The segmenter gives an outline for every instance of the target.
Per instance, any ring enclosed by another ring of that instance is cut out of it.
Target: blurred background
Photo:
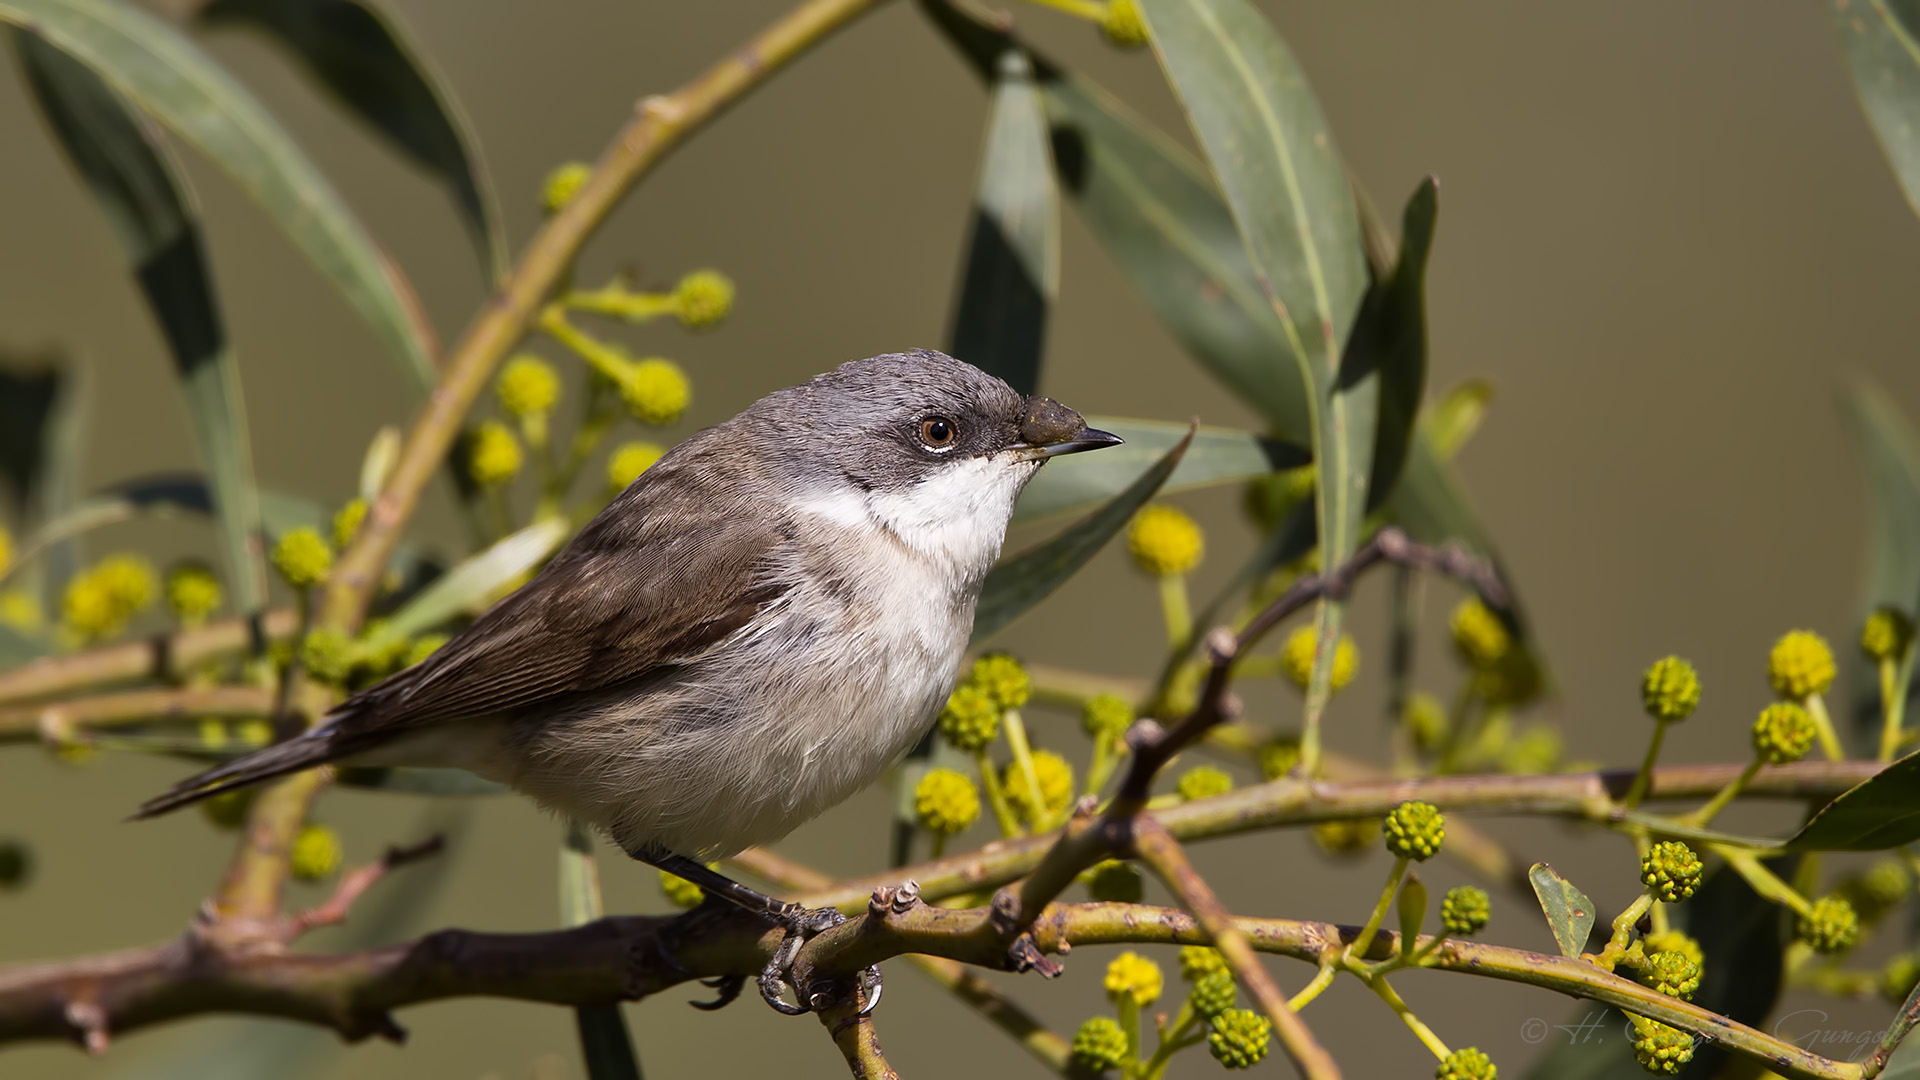
[[[1498,387],[1489,418],[1460,461],[1475,504],[1525,597],[1558,684],[1553,706],[1573,758],[1632,765],[1648,733],[1635,696],[1642,667],[1670,651],[1695,660],[1707,689],[1701,712],[1670,735],[1666,760],[1745,760],[1747,722],[1766,699],[1765,649],[1785,629],[1811,627],[1851,654],[1865,541],[1866,491],[1835,394],[1863,375],[1920,414],[1920,366],[1911,361],[1920,232],[1864,120],[1822,4],[1705,0],[1574,5],[1258,0],[1310,74],[1339,146],[1379,206],[1396,209],[1422,175],[1439,177],[1442,208],[1429,277],[1430,392],[1479,375]],[[614,332],[687,368],[697,396],[679,436],[845,359],[945,341],[985,121],[985,90],[909,3],[893,3],[826,43],[688,144],[637,188],[580,261],[583,283],[629,266],[657,287],[698,266],[724,269],[740,286],[732,320],[700,337],[666,324]],[[396,0],[398,10],[463,99],[492,168],[516,246],[538,226],[540,181],[560,161],[595,158],[641,96],[674,88],[786,8],[788,1]],[[83,489],[196,461],[166,354],[105,222],[47,136],[17,78],[0,82],[0,348],[60,347],[87,360],[94,375]],[[378,427],[408,421],[416,399],[362,322],[223,174],[186,153],[244,380],[260,483],[336,505],[352,495],[361,453]],[[179,932],[218,876],[232,843],[194,814],[122,825],[134,802],[186,773],[182,762],[111,753],[83,770],[22,749],[0,755],[0,832],[27,838],[39,855],[32,887],[0,898],[0,963],[154,942]],[[579,1077],[572,1015],[546,1006],[465,1000],[406,1010],[409,1044],[338,1048],[330,1035],[266,1021],[199,1020],[134,1034],[97,1060],[61,1044],[0,1049],[0,1075],[51,1080],[158,1076],[190,1060],[198,1076]],[[257,36],[215,31],[202,39],[287,125],[414,281],[444,341],[455,338],[485,295],[466,235],[442,192],[361,133]],[[1069,210],[1043,390],[1083,411],[1254,427],[1255,419],[1184,357]],[[393,936],[446,925],[523,931],[554,926],[557,824],[520,799],[478,799],[443,866],[406,871],[378,888],[436,890]],[[650,1075],[841,1075],[844,1067],[813,1021],[782,1018],[748,999],[716,1015],[692,1013],[673,992],[626,1008]],[[1000,640],[1024,657],[1130,676],[1156,669],[1161,635],[1153,588],[1113,550]],[[1387,855],[1334,864],[1289,832],[1210,842],[1195,852],[1231,906],[1246,913],[1361,921]],[[1012,1043],[897,963],[879,1019],[890,1057],[905,1077],[1041,1074]],[[1416,973],[1399,988],[1452,1045],[1478,1044],[1515,1075],[1542,1047],[1521,1037],[1526,1018],[1571,1023],[1586,1007],[1528,988]],[[1150,54],[1111,49],[1091,25],[1019,3],[1021,32],[1185,139],[1185,124]],[[1429,1076],[1432,1057],[1370,997],[1345,980],[1307,1014],[1352,1076]],[[1614,911],[1638,891],[1627,845],[1549,823],[1487,821],[1491,831],[1551,860]],[[890,797],[877,788],[798,832],[780,850],[839,874],[882,865]],[[1381,759],[1384,583],[1375,580],[1355,603],[1363,675],[1331,711],[1333,746]],[[320,806],[357,863],[434,829],[417,800],[335,791]],[[1110,950],[1082,951],[1059,982],[999,980],[1060,1031],[1104,1006],[1098,979]],[[1253,542],[1233,489],[1179,498],[1209,530],[1197,595],[1217,589]],[[204,524],[161,521],[95,534],[88,554],[135,546],[157,558],[218,552]],[[654,873],[604,851],[608,910],[665,911]],[[1431,588],[1419,687],[1448,695],[1457,681],[1441,629],[1453,594]],[[1552,951],[1530,899],[1497,892],[1489,940]],[[1877,1030],[1889,1008],[1791,997],[1783,1007],[1831,1011],[1820,1027]],[[436,487],[416,534],[454,548],[463,538],[447,492]],[[1727,828],[1785,828],[1789,807],[1730,814]],[[1079,740],[1072,718],[1040,713],[1036,737]],[[1281,717],[1298,699],[1275,692],[1251,705]],[[1185,1054],[1175,1073],[1212,1075],[1206,1055]],[[1436,862],[1427,877],[1437,891],[1466,879]],[[1301,986],[1310,970],[1276,963],[1282,986]]]

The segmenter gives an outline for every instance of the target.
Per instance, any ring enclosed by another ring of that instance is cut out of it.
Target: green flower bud
[[[702,329],[713,326],[725,319],[730,312],[735,296],[735,286],[728,277],[714,270],[702,270],[689,273],[680,280],[672,296],[678,318],[687,328]]]
[[[1490,917],[1490,897],[1484,890],[1470,886],[1458,886],[1448,891],[1443,898],[1441,909],[1442,924],[1447,934],[1454,936],[1469,936],[1477,933],[1485,927]]]
[[[1298,689],[1305,691],[1309,685],[1316,655],[1318,636],[1312,624],[1297,628],[1291,633],[1284,644],[1281,658],[1283,670]],[[1337,692],[1352,682],[1357,674],[1358,662],[1357,647],[1350,636],[1343,634],[1338,639],[1330,674],[1330,692]]]
[[[1676,656],[1668,656],[1652,664],[1643,675],[1642,690],[1643,706],[1650,716],[1660,722],[1675,722],[1686,719],[1699,704],[1701,685],[1694,667],[1687,661]]]
[[[1762,710],[1751,731],[1752,744],[1758,758],[1768,764],[1777,765],[1799,760],[1811,747],[1817,732],[1816,726],[1806,709],[1794,702],[1776,702]]]
[[[1124,1031],[1114,1019],[1107,1017],[1093,1017],[1083,1023],[1073,1037],[1071,1053],[1075,1064],[1088,1071],[1098,1073],[1118,1069],[1130,1059],[1128,1038]]]
[[[986,691],[993,699],[996,706],[1003,710],[1020,708],[1030,700],[1032,689],[1030,676],[1020,661],[1007,653],[989,653],[978,658],[971,667],[968,680]]]
[[[545,415],[553,409],[560,395],[560,378],[554,366],[542,357],[529,353],[514,356],[503,365],[496,380],[495,391],[503,410],[511,416],[519,417]]]
[[[307,589],[322,582],[332,567],[333,554],[324,539],[313,528],[300,528],[284,533],[275,546],[270,559],[286,584],[296,589]]]
[[[1101,31],[1110,43],[1122,48],[1137,48],[1147,43],[1148,35],[1146,26],[1135,0],[1109,0],[1105,16],[1101,23]]]
[[[236,741],[240,746],[251,749],[263,748],[273,742],[274,736],[272,725],[264,719],[243,720],[234,726],[233,733]]]
[[[915,788],[915,805],[917,820],[921,827],[940,836],[951,836],[964,831],[980,817],[981,803],[977,788],[972,778],[950,769],[935,768],[927,771]]]
[[[1089,698],[1083,706],[1082,715],[1083,730],[1091,737],[1119,741],[1137,718],[1132,705],[1118,695],[1103,693]]]
[[[1388,850],[1397,857],[1424,861],[1439,852],[1444,840],[1444,817],[1436,807],[1428,803],[1417,801],[1403,802],[1389,813],[1381,825]]]
[[[1669,903],[1686,900],[1698,889],[1702,874],[1702,864],[1690,847],[1680,841],[1665,841],[1653,845],[1643,858],[1641,879],[1655,898]]]
[[[1891,958],[1881,973],[1880,991],[1887,1000],[1897,1005],[1903,1004],[1920,980],[1920,961],[1912,952],[1897,954]]]
[[[1104,985],[1108,998],[1117,1004],[1129,1000],[1136,1006],[1143,1007],[1151,1004],[1160,997],[1164,983],[1160,968],[1153,962],[1130,950],[1120,954],[1108,965],[1104,979]]]
[[[1637,980],[1659,993],[1689,1001],[1700,985],[1702,967],[1679,951],[1656,952],[1647,957],[1645,964],[1636,974]]]
[[[1501,660],[1490,666],[1473,670],[1472,679],[1476,692],[1490,705],[1514,708],[1527,704],[1540,695],[1542,687],[1542,672],[1537,661],[1527,649],[1517,647],[1509,650]]]
[[[203,800],[199,804],[204,816],[216,827],[224,829],[233,829],[243,825],[255,795],[255,788],[241,788],[224,791]]]
[[[988,692],[973,683],[967,682],[955,687],[938,719],[938,728],[942,736],[957,749],[968,752],[980,751],[993,743],[999,732],[1000,712]]]
[[[1666,952],[1678,953],[1696,965],[1703,965],[1704,955],[1703,950],[1697,941],[1680,930],[1669,930],[1648,935],[1643,940],[1643,951],[1650,956]]]
[[[524,456],[520,442],[511,429],[499,421],[485,420],[473,430],[467,446],[468,472],[474,482],[484,487],[504,484],[517,476],[523,466]]]
[[[617,448],[608,461],[607,476],[610,490],[616,493],[622,491],[663,456],[666,451],[659,444],[645,441],[630,441]]]
[[[1201,765],[1187,771],[1177,781],[1176,790],[1181,799],[1189,802],[1229,792],[1233,789],[1234,781],[1230,774],[1215,766]]]
[[[339,869],[343,856],[339,837],[330,827],[317,824],[307,824],[297,835],[291,848],[289,863],[292,876],[301,881],[316,882],[331,876]]]
[[[567,162],[553,170],[544,181],[541,204],[549,214],[556,213],[569,203],[592,174],[592,166],[583,162]]]
[[[1507,627],[1496,614],[1477,598],[1468,598],[1457,605],[1450,618],[1450,628],[1457,651],[1471,668],[1491,668],[1505,657],[1514,643]]]
[[[405,666],[409,667],[419,664],[436,652],[450,640],[449,635],[433,633],[422,635],[414,640],[407,655]]]
[[[1913,888],[1913,883],[1900,861],[1891,858],[1878,861],[1863,872],[1844,881],[1838,891],[1855,909],[1861,921],[1868,925],[1876,924],[1893,908],[1908,898]]]
[[[363,499],[355,498],[344,504],[332,519],[332,537],[334,548],[343,550],[350,545],[363,523],[368,510],[368,505]]]
[[[1838,954],[1852,949],[1858,942],[1860,930],[1858,917],[1852,904],[1838,895],[1820,898],[1813,903],[1810,911],[1796,920],[1796,937],[1818,952],[1825,954]]]
[[[1189,1001],[1194,1013],[1202,1019],[1209,1021],[1225,1013],[1236,1004],[1237,988],[1233,975],[1224,970],[1205,975],[1195,981],[1189,996]]]
[[[206,564],[198,562],[185,562],[176,565],[168,573],[165,590],[168,606],[184,626],[198,626],[221,605],[223,597],[219,580]]]
[[[1903,657],[1914,639],[1914,620],[1899,609],[1882,606],[1869,616],[1862,627],[1860,642],[1861,651],[1870,659],[1876,661],[1893,661]]]
[[[33,857],[30,849],[21,841],[9,839],[0,842],[0,890],[12,890],[22,888],[31,877],[33,866]]]
[[[0,623],[29,636],[37,636],[44,622],[44,613],[36,596],[24,587],[0,591]]]
[[[1182,980],[1196,982],[1210,975],[1229,972],[1229,968],[1223,956],[1218,949],[1208,946],[1182,946],[1179,955],[1179,962]]]
[[[1208,1041],[1209,1052],[1220,1064],[1229,1069],[1247,1069],[1260,1062],[1269,1050],[1272,1023],[1263,1015],[1246,1009],[1228,1009],[1211,1020]]]
[[[674,906],[684,909],[689,909],[699,906],[707,895],[701,887],[677,875],[665,870],[658,871],[660,890],[665,898]]]
[[[1325,853],[1336,857],[1358,855],[1370,849],[1383,824],[1382,819],[1361,818],[1318,821],[1311,828],[1312,836],[1317,846]]]
[[[1166,504],[1151,504],[1138,512],[1128,530],[1128,549],[1137,566],[1148,575],[1158,578],[1188,573],[1197,566],[1204,556],[1204,535],[1195,521],[1179,508]]]
[[[1297,740],[1282,738],[1263,745],[1259,752],[1259,763],[1263,776],[1269,780],[1278,779],[1289,774],[1298,763],[1301,755],[1300,745]]]
[[[1691,1034],[1647,1018],[1631,1016],[1634,1035],[1632,1042],[1635,1058],[1642,1068],[1655,1075],[1677,1075],[1693,1058],[1695,1041]]]
[[[1138,869],[1129,863],[1120,860],[1108,859],[1097,863],[1078,877],[1088,888],[1089,896],[1096,902],[1139,903],[1144,895],[1144,880]]]
[[[1018,762],[1009,762],[1003,773],[1003,783],[1008,801],[1021,819],[1032,825],[1061,814],[1073,800],[1075,787],[1072,766],[1060,755],[1050,750],[1034,750],[1031,755],[1035,777],[1039,785],[1039,793],[1034,792]]]
[[[690,404],[691,396],[690,383],[683,371],[673,362],[660,358],[638,360],[626,373],[619,384],[623,399],[631,415],[642,423],[654,426],[666,426],[678,420]]]
[[[1432,752],[1438,749],[1445,737],[1449,724],[1446,707],[1436,696],[1426,693],[1414,693],[1407,698],[1402,714],[1402,720],[1414,745],[1422,751]]]
[[[1837,667],[1830,648],[1823,638],[1811,631],[1792,631],[1780,638],[1773,647],[1769,660],[1769,679],[1776,694],[1786,699],[1803,700],[1812,694],[1825,693],[1837,676]]]
[[[345,684],[356,662],[358,649],[355,643],[341,631],[323,626],[312,629],[304,638],[301,645],[301,663],[306,672],[318,682],[332,686],[341,686]]]
[[[1503,772],[1519,775],[1535,775],[1552,773],[1557,769],[1564,754],[1564,741],[1558,729],[1548,724],[1533,724],[1524,728],[1507,743],[1500,756],[1500,767]]]
[[[1497,1080],[1497,1068],[1488,1055],[1473,1046],[1453,1051],[1440,1063],[1435,1072],[1436,1080]]]

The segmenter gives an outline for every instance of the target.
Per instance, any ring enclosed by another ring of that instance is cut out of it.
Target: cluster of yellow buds
[[[1281,665],[1285,673],[1298,689],[1304,691],[1309,686],[1317,654],[1318,636],[1315,628],[1310,624],[1295,629],[1287,638],[1282,648]],[[1330,674],[1329,690],[1336,693],[1352,683],[1357,674],[1359,659],[1357,647],[1351,637],[1343,633],[1339,637],[1334,653]]]
[[[74,576],[67,584],[63,598],[64,626],[79,642],[96,641],[119,633],[131,618],[152,604],[157,588],[157,577],[151,564],[138,556],[122,554],[107,557],[90,569]]]

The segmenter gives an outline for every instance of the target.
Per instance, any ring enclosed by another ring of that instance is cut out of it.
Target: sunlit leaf
[[[1369,288],[1363,310],[1347,347],[1347,365],[1358,364],[1378,370],[1378,418],[1368,491],[1370,504],[1375,506],[1395,490],[1410,450],[1426,384],[1427,351],[1425,273],[1438,215],[1437,184],[1429,177],[1418,186],[1405,207],[1397,263]],[[1370,362],[1358,354],[1371,354]]]
[[[1087,418],[1091,426],[1115,433],[1127,441],[1122,445],[1050,461],[1029,484],[1015,507],[1014,524],[1092,508],[1124,489],[1193,429],[1192,442],[1161,493],[1168,493],[1254,479],[1276,469],[1294,467],[1308,460],[1299,449],[1248,432],[1168,422],[1097,416]]]
[[[300,149],[245,89],[178,31],[121,0],[0,0],[0,21],[27,28],[87,66],[120,93],[225,169],[265,210],[357,310],[414,381],[424,389],[435,384],[431,334],[405,281],[367,236],[358,221]]]
[[[198,13],[207,24],[251,26],[281,42],[332,96],[414,163],[449,187],[491,280],[504,274],[507,258],[498,208],[474,135],[450,87],[414,45],[396,13],[379,4],[348,0],[213,0]]]
[[[1545,863],[1535,863],[1529,871],[1529,878],[1560,950],[1566,957],[1578,957],[1584,949],[1596,917],[1593,903],[1583,892]]]
[[[367,638],[367,647],[377,649],[433,629],[458,614],[484,606],[500,591],[515,583],[559,548],[569,534],[569,522],[559,517],[539,521],[505,537],[488,548],[455,565],[398,610]]]
[[[576,1024],[589,1080],[641,1080],[638,1060],[625,1019],[617,1003],[575,1007]],[[602,917],[601,895],[591,833],[582,823],[569,820],[560,853],[559,891],[562,927],[576,927]]]
[[[1895,761],[1873,777],[1846,791],[1815,814],[1787,844],[1788,849],[1801,851],[1873,851],[1891,849],[1920,839],[1920,752]]]

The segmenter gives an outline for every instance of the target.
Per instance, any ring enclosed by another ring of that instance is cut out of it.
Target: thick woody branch
[[[25,702],[115,684],[145,679],[178,680],[200,663],[246,652],[252,634],[246,619],[230,618],[210,622],[199,628],[109,645],[78,653],[40,658],[0,672],[0,703]],[[298,614],[291,608],[271,611],[262,616],[262,629],[269,642],[290,639],[297,630]]]

